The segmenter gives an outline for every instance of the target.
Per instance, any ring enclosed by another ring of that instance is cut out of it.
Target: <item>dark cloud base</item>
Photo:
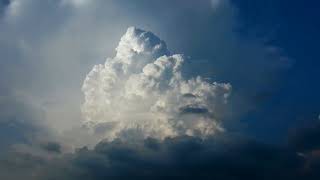
[[[52,146],[56,155],[43,157],[26,153],[19,153],[13,152],[1,159],[0,168],[0,179],[29,179],[54,180],[91,179],[95,180],[110,179],[203,179],[223,179],[227,180],[240,179],[317,179],[320,177],[319,168],[320,156],[314,153],[309,153],[299,154],[292,148],[281,148],[263,144],[252,141],[227,137],[222,137],[203,140],[191,137],[181,137],[177,138],[167,139],[162,142],[154,139],[149,139],[139,142],[125,142],[118,140],[111,142],[100,142],[93,150],[89,150],[85,147],[78,149],[73,153],[69,154],[61,154],[56,150],[59,145],[55,144],[50,144],[42,149],[52,152]]]

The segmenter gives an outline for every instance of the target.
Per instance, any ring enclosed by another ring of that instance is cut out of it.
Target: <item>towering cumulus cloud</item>
[[[130,26],[121,39],[116,51],[116,56],[113,58],[108,58],[104,64],[95,65],[87,76],[83,84],[82,90],[85,96],[85,101],[82,107],[82,111],[85,118],[84,125],[90,128],[93,132],[101,135],[108,140],[112,140],[116,138],[120,138],[124,139],[133,138],[143,139],[149,137],[160,139],[185,135],[201,137],[205,137],[224,130],[221,124],[222,113],[231,90],[230,84],[216,83],[211,83],[204,81],[200,76],[187,80],[182,75],[181,70],[184,60],[182,55],[177,54],[171,55],[167,48],[166,44],[151,32],[147,32]]]

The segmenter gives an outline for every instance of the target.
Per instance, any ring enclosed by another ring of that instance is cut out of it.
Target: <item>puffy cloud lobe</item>
[[[204,137],[223,130],[220,120],[224,113],[222,113],[231,90],[231,84],[215,83],[209,83],[198,77],[186,80],[181,76],[181,70],[184,60],[183,56],[179,54],[171,55],[167,48],[165,43],[152,33],[148,32],[132,27],[130,27],[121,39],[116,51],[116,57],[107,59],[105,64],[96,65],[87,76],[83,84],[82,90],[85,96],[85,101],[82,107],[82,111],[86,119],[84,124],[95,131],[103,132],[103,137],[112,140],[118,137],[123,138],[133,137],[134,138],[141,138],[152,137],[157,139],[161,139],[183,135],[197,136]]]

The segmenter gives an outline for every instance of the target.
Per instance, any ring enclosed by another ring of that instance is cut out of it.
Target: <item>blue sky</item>
[[[270,142],[279,140],[277,136],[281,137],[286,134],[289,129],[297,126],[306,125],[318,120],[318,116],[319,98],[318,94],[320,86],[318,82],[320,67],[318,45],[320,24],[317,18],[319,15],[319,1],[306,1],[308,2],[296,1],[246,1],[234,1],[240,8],[241,18],[247,28],[252,29],[254,33],[260,33],[270,37],[270,42],[281,47],[292,60],[294,65],[280,78],[279,87],[270,96],[266,102],[264,102],[260,110],[249,115],[252,132],[258,136],[266,139]],[[260,117],[264,123],[253,120]],[[269,136],[271,131],[274,136]]]

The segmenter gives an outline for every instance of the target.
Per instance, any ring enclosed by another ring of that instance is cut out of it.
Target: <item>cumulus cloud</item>
[[[86,119],[84,124],[95,131],[103,131],[104,137],[110,140],[120,137],[139,137],[144,138],[149,137],[161,139],[183,135],[197,136],[204,137],[223,130],[221,123],[224,108],[231,90],[231,85],[222,83],[210,83],[205,81],[199,76],[188,80],[183,77],[181,71],[184,61],[184,57],[179,54],[171,54],[167,48],[165,42],[161,40],[154,34],[131,26],[122,37],[116,50],[116,54],[114,58],[108,58],[104,64],[95,65],[87,76],[83,84],[82,90],[85,96],[85,101],[82,107],[82,111]]]
[[[170,47],[171,54],[165,54],[171,56],[177,52],[185,55],[181,72],[183,79],[188,80],[199,75],[211,83],[215,81],[229,82],[233,85],[232,96],[228,103],[233,108],[228,119],[235,119],[249,108],[259,106],[250,103],[250,97],[277,87],[273,85],[274,76],[278,75],[278,55],[271,56],[265,49],[265,42],[255,37],[248,39],[238,34],[234,31],[241,23],[235,10],[236,6],[228,0],[176,1],[169,0],[163,1],[140,1],[136,2],[123,0],[116,1],[70,0],[45,1],[41,0],[6,0],[0,2],[0,27],[0,52],[1,56],[0,77],[1,89],[5,87],[10,91],[18,91],[28,96],[30,101],[43,109],[44,115],[43,122],[59,134],[65,135],[67,131],[78,128],[82,119],[79,105],[82,99],[81,86],[84,78],[94,64],[103,63],[105,56],[111,54],[123,32],[128,26],[133,25],[149,30],[161,36]],[[192,114],[207,114],[207,109],[201,106],[194,107],[188,106],[180,111],[189,116]],[[192,94],[186,94],[184,99],[194,99]],[[85,138],[74,138],[73,142],[82,140]],[[220,116],[214,118],[220,121]]]

